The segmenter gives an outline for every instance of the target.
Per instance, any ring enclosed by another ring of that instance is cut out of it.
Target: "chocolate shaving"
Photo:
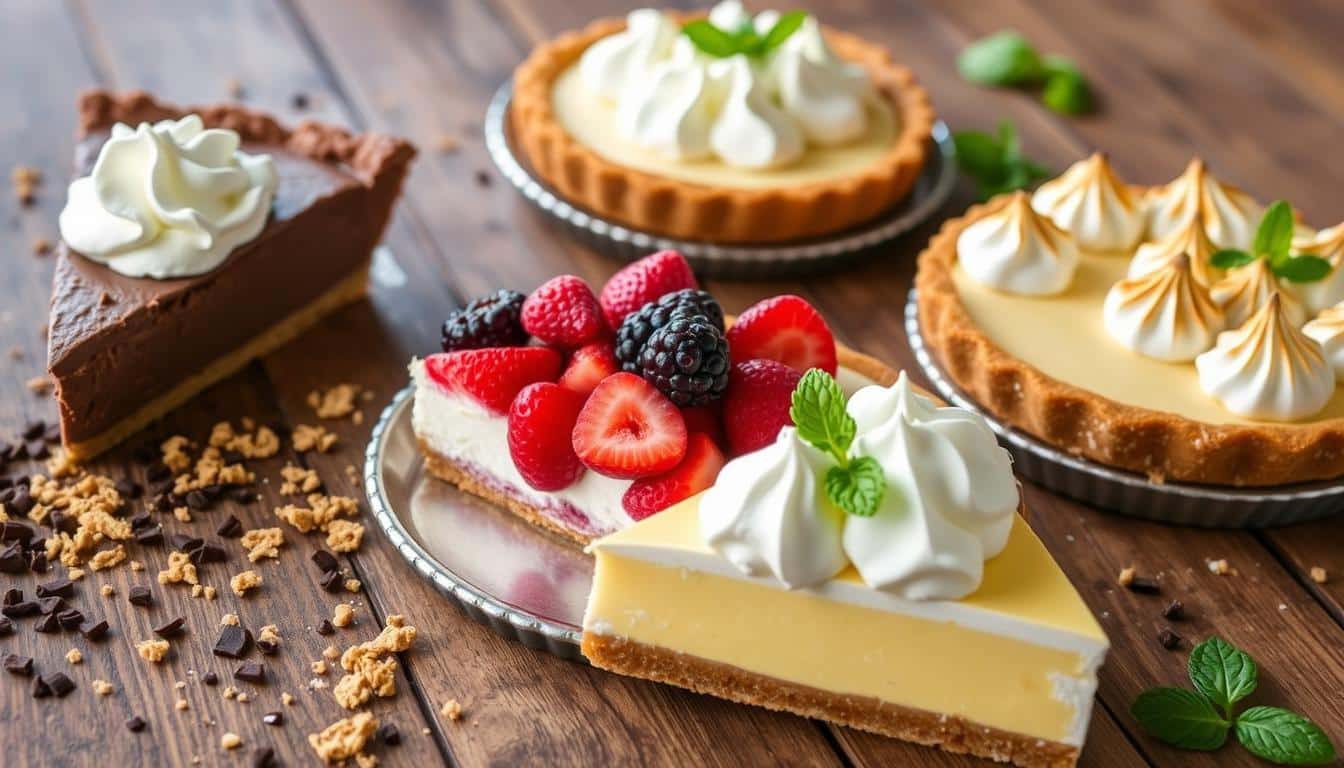
[[[255,662],[248,662],[239,666],[234,673],[234,678],[255,684],[263,684],[266,680],[265,668],[262,664]]]
[[[145,586],[132,586],[128,593],[128,601],[130,604],[142,607],[147,607],[153,604],[153,597],[150,589]]]
[[[179,616],[152,630],[158,636],[165,639],[181,634],[186,621],[184,617]]]
[[[251,633],[242,627],[233,625],[227,625],[221,628],[221,632],[216,642],[212,652],[218,656],[237,659],[246,655],[252,643]]]

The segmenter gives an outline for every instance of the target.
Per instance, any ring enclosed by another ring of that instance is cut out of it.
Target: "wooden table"
[[[409,136],[424,149],[386,242],[407,279],[379,279],[370,301],[348,308],[305,337],[212,389],[167,419],[160,432],[201,436],[216,420],[249,416],[268,422],[312,422],[305,398],[312,389],[347,380],[372,389],[378,406],[404,385],[406,359],[435,349],[440,321],[452,307],[501,285],[527,290],[553,274],[572,271],[597,284],[618,266],[569,242],[490,173],[479,129],[486,100],[535,42],[627,6],[615,0],[568,2],[242,0],[194,10],[166,0],[64,3],[3,0],[0,11],[0,167],[36,166],[47,178],[31,208],[0,197],[0,350],[20,350],[0,363],[0,438],[34,418],[54,418],[53,404],[24,386],[44,369],[44,326],[51,261],[31,253],[36,238],[54,239],[71,155],[74,93],[84,86],[142,87],[183,103],[227,98],[230,81],[243,85],[245,101],[292,119],[315,117]],[[1006,117],[1020,126],[1028,153],[1060,169],[1096,146],[1107,150],[1128,180],[1153,184],[1174,176],[1194,152],[1263,199],[1288,198],[1321,227],[1344,217],[1344,131],[1344,6],[1325,0],[1272,4],[1246,0],[1158,3],[845,0],[817,5],[826,21],[887,43],[929,86],[942,117],[954,126],[988,128]],[[309,665],[329,642],[310,630],[340,598],[323,592],[306,557],[314,543],[291,534],[289,552],[262,572],[268,584],[258,596],[238,601],[224,586],[236,563],[206,573],[222,594],[210,603],[164,587],[152,611],[126,605],[128,585],[149,582],[166,559],[162,549],[132,550],[148,571],[120,569],[83,580],[78,604],[112,622],[112,634],[103,644],[30,632],[0,639],[0,651],[34,655],[41,671],[67,671],[81,687],[66,699],[33,700],[23,682],[0,675],[0,737],[7,765],[132,765],[239,764],[253,748],[272,744],[287,765],[315,762],[304,737],[343,715],[327,690],[308,690]],[[403,746],[375,750],[385,765],[962,765],[963,759],[885,739],[609,675],[507,642],[469,620],[414,573],[372,527],[363,547],[347,563],[364,584],[356,626],[333,638],[343,645],[372,636],[388,613],[405,613],[420,630],[418,644],[404,659],[397,696],[371,708],[405,734]],[[1218,634],[1249,650],[1262,665],[1260,702],[1289,705],[1311,716],[1344,744],[1344,530],[1333,520],[1260,533],[1186,530],[1102,514],[1029,486],[1033,524],[1113,639],[1083,763],[1092,766],[1257,764],[1236,747],[1211,755],[1174,752],[1141,733],[1127,711],[1137,692],[1157,684],[1183,684],[1186,650],[1165,651],[1156,640],[1165,599],[1183,599],[1190,617],[1173,627],[1190,640]],[[777,292],[799,292],[820,306],[843,341],[898,364],[912,365],[900,314],[916,254],[936,223],[849,272],[807,280],[711,285],[730,312]],[[1073,56],[1093,78],[1105,104],[1100,116],[1058,118],[1022,94],[980,91],[957,78],[953,58],[967,42],[1007,25],[1023,30],[1044,49]],[[267,658],[272,680],[243,705],[199,684],[205,670],[232,671],[208,652],[220,617],[235,610],[251,628],[277,622],[286,636],[281,654]],[[360,461],[370,421],[341,425],[338,451],[304,457],[334,493],[362,496],[343,469]],[[169,663],[153,667],[138,659],[131,644],[177,613],[187,616],[189,629]],[[1130,564],[1161,579],[1163,598],[1143,596],[1115,587],[1116,572]],[[271,522],[276,488],[264,485],[262,502],[234,510],[249,528]],[[91,468],[120,475],[130,464],[122,449]],[[227,729],[243,736],[241,753],[221,753],[218,739]],[[449,698],[462,702],[466,718],[451,723],[437,712]],[[110,698],[93,696],[90,682],[101,676],[118,686]],[[135,713],[151,722],[145,734],[130,734],[121,723]],[[285,709],[284,728],[262,725],[263,712]],[[1236,574],[1213,575],[1209,559],[1226,559]],[[1315,565],[1339,577],[1321,585],[1308,576]],[[37,578],[4,576],[0,582],[32,589]],[[71,645],[85,652],[78,668],[62,661]],[[971,198],[964,189],[944,213],[954,216]],[[444,135],[461,141],[456,153],[437,149]],[[97,597],[104,581],[118,589],[116,599]],[[299,697],[295,707],[278,704],[283,690]],[[273,478],[283,458],[258,466]],[[173,710],[180,695],[192,709]]]

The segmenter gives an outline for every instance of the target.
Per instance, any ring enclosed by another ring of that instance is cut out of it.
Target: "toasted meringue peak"
[[[1307,318],[1307,313],[1300,301],[1291,294],[1285,292],[1265,259],[1257,259],[1245,265],[1231,270],[1210,288],[1210,297],[1226,314],[1229,327],[1236,328],[1244,324],[1275,295],[1280,295],[1280,309],[1286,318],[1299,328]]]
[[[1163,239],[1196,220],[1217,248],[1249,249],[1264,209],[1254,198],[1235,187],[1218,181],[1208,170],[1202,159],[1195,157],[1180,176],[1166,185],[1153,190],[1147,197],[1147,240]]]
[[[1294,252],[1316,255],[1330,262],[1334,270],[1322,280],[1308,283],[1291,283],[1285,286],[1286,290],[1301,300],[1311,313],[1320,313],[1344,300],[1344,270],[1339,269],[1344,262],[1344,223],[1313,233],[1305,233],[1295,237],[1292,246]]]
[[[1212,264],[1212,256],[1218,249],[1196,221],[1192,220],[1183,226],[1159,241],[1142,243],[1138,248],[1128,270],[1128,277],[1137,277],[1162,268],[1176,256],[1182,254],[1188,256],[1192,273],[1197,281],[1207,286],[1216,283],[1221,277],[1221,271]]]
[[[1335,387],[1335,372],[1319,343],[1303,333],[1281,308],[1281,294],[1275,293],[1242,327],[1220,334],[1213,349],[1198,356],[1195,361],[1201,387],[1231,412],[1249,418],[1279,421],[1287,421],[1307,417],[1320,411],[1332,397]]]
[[[1028,295],[1046,295],[1060,293],[1069,287],[1079,260],[1079,252],[1071,236],[1032,208],[1029,195],[1018,190],[1002,209],[964,229],[957,241],[958,258],[967,274],[977,282],[1004,292]]]
[[[1327,360],[1332,366],[1338,379],[1344,379],[1344,303],[1325,309],[1302,328],[1302,333],[1320,344]]]
[[[1032,197],[1033,208],[1070,233],[1079,246],[1087,249],[1112,251],[1132,249],[1142,236],[1145,224],[1139,198],[1117,177],[1104,154],[1096,153],[1074,164],[1060,176],[1043,184]]]
[[[1225,328],[1224,312],[1208,297],[1207,288],[1198,282],[1192,274],[1189,257],[1182,253],[1172,258],[1166,266],[1142,276],[1118,281],[1108,293],[1102,310],[1106,331],[1124,346],[1145,356],[1169,362],[1190,361],[1213,345],[1218,333]]]

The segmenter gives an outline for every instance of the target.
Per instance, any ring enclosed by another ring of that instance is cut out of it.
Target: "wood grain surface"
[[[0,440],[56,409],[25,385],[45,368],[44,325],[52,260],[32,254],[35,239],[54,240],[70,162],[74,94],[82,87],[146,88],[167,99],[195,103],[225,99],[236,81],[244,101],[292,121],[309,117],[409,136],[423,151],[385,241],[370,300],[345,309],[297,341],[218,385],[90,469],[144,480],[130,453],[139,443],[179,432],[201,438],[215,421],[245,417],[282,425],[315,423],[307,393],[345,380],[370,390],[363,424],[325,422],[341,439],[331,454],[279,455],[254,467],[274,483],[287,460],[316,469],[330,493],[363,497],[345,468],[359,465],[373,416],[404,383],[407,358],[433,350],[444,314],[471,297],[502,286],[528,290],[554,274],[571,271],[597,283],[620,266],[566,239],[491,172],[479,130],[486,102],[535,42],[630,6],[615,0],[384,0],[242,0],[203,7],[163,0],[0,1],[0,169],[33,165],[46,177],[31,207],[0,195]],[[40,673],[65,671],[80,687],[65,699],[33,700],[25,680],[0,673],[0,737],[6,766],[247,764],[255,748],[271,747],[285,766],[315,763],[305,735],[344,715],[326,689],[310,688],[311,664],[331,641],[342,647],[375,634],[389,614],[403,613],[421,632],[398,673],[398,695],[371,708],[403,733],[402,746],[373,749],[384,765],[953,766],[975,762],[866,734],[603,673],[501,640],[436,594],[371,526],[362,548],[344,561],[364,586],[360,595],[325,593],[308,556],[321,541],[287,529],[283,557],[258,569],[267,582],[257,594],[236,599],[226,583],[246,562],[232,541],[230,562],[205,566],[202,580],[221,588],[213,603],[153,583],[158,602],[147,610],[126,603],[129,586],[152,583],[166,550],[130,547],[147,570],[116,569],[84,578],[72,603],[113,626],[105,641],[21,631],[0,639],[0,652],[34,656]],[[1127,179],[1152,184],[1174,176],[1193,153],[1263,199],[1288,198],[1321,227],[1344,219],[1344,153],[1333,152],[1344,116],[1344,5],[1327,1],[1192,0],[1188,2],[815,0],[822,20],[882,42],[914,69],[953,128],[988,128],[1005,118],[1016,122],[1028,153],[1058,170],[1094,148],[1105,149]],[[1082,764],[1089,766],[1257,765],[1234,747],[1210,755],[1176,752],[1145,736],[1127,712],[1138,691],[1181,682],[1189,643],[1216,633],[1251,651],[1263,671],[1257,702],[1292,706],[1344,740],[1344,533],[1336,520],[1256,533],[1188,530],[1106,515],[1029,486],[1032,523],[1113,639]],[[914,260],[936,221],[844,272],[800,280],[710,284],[730,312],[776,292],[799,292],[821,307],[841,340],[898,366],[914,366],[901,321]],[[1045,111],[1028,94],[979,90],[958,78],[953,61],[964,44],[1003,27],[1017,27],[1046,50],[1075,58],[1097,86],[1103,107],[1097,115],[1069,120]],[[280,625],[283,650],[264,658],[270,679],[243,704],[220,696],[236,664],[210,655],[220,616],[236,611],[246,626]],[[255,504],[224,503],[189,527],[168,519],[167,530],[210,531],[228,513],[252,527],[273,524],[278,488],[263,483]],[[165,665],[149,666],[132,646],[177,614],[188,620]],[[1185,601],[1190,618],[1172,626],[1188,641],[1172,652],[1157,643],[1161,607],[1172,597]],[[1115,586],[1116,573],[1127,564],[1161,580],[1162,596],[1137,595]],[[358,623],[327,639],[312,630],[342,600],[355,602]],[[0,575],[0,586],[33,590],[45,577]],[[132,735],[121,723],[135,713],[150,721],[146,732]],[[225,753],[218,744],[225,730],[241,735],[243,748]],[[438,715],[449,698],[465,707],[461,722]],[[963,187],[942,215],[956,215],[972,198]],[[1217,576],[1205,564],[1225,558],[1237,573]],[[91,692],[95,677],[117,686],[106,699]],[[1310,576],[1313,566],[1341,576],[1319,585]],[[287,715],[281,729],[261,723],[273,709]],[[225,679],[217,689],[199,682],[207,670]],[[85,654],[78,667],[63,660],[71,646]],[[437,149],[445,136],[458,145],[451,153]]]

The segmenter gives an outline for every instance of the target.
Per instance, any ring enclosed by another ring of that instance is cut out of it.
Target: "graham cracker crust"
[[[968,754],[1026,768],[1070,768],[1076,765],[1080,751],[1078,747],[976,724],[966,719],[893,704],[868,697],[840,695],[750,672],[736,667],[629,640],[584,631],[581,650],[593,666],[621,674],[665,683],[732,701],[824,720],[957,754]]]
[[[130,415],[98,435],[77,443],[65,443],[64,448],[67,456],[76,461],[82,461],[102,453],[189,400],[203,390],[228,377],[256,358],[262,357],[298,337],[330,313],[363,297],[367,293],[368,274],[366,265],[316,299],[227,355],[220,358],[199,372],[183,380],[165,394],[147,403]]]

